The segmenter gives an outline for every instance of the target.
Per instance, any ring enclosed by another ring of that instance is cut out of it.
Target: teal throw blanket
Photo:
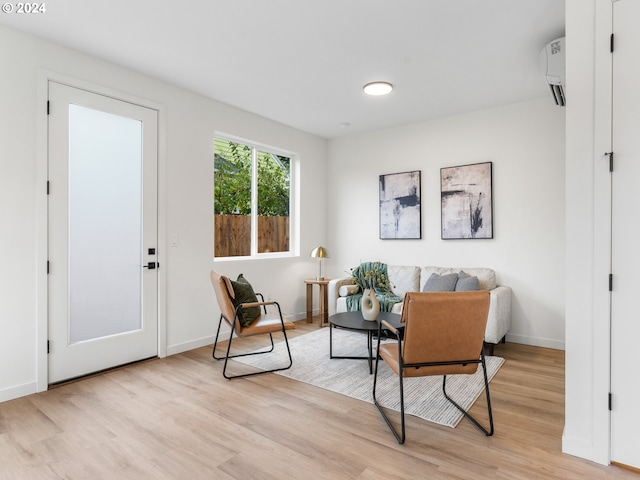
[[[346,297],[347,311],[357,311],[361,309],[361,302],[363,290],[368,288],[373,290],[380,304],[380,310],[388,312],[392,310],[394,304],[402,301],[402,299],[391,291],[391,285],[388,277],[386,264],[379,262],[364,262],[351,271],[355,281],[361,290],[357,293]]]

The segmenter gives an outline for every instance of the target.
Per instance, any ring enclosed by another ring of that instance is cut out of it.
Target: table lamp
[[[311,251],[310,256],[318,259],[319,265],[319,274],[316,278],[316,280],[324,280],[323,271],[323,266],[324,258],[329,258],[329,253],[327,249],[321,246],[319,246]]]

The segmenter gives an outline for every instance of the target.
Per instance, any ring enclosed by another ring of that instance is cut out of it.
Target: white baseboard
[[[206,346],[212,345],[215,340],[215,336],[208,336],[202,338],[174,345],[168,346],[166,350],[168,356],[177,354],[181,353]],[[229,337],[229,332],[220,334],[219,341],[226,341]]]
[[[593,443],[589,441],[584,441],[584,440],[569,436],[563,433],[562,440],[562,452],[574,456],[595,462],[604,465],[609,465],[610,463],[606,455],[598,455]]]
[[[37,393],[37,382],[32,382],[21,385],[0,390],[0,402],[3,402],[15,399],[21,397]]]
[[[508,342],[541,347],[550,348],[560,350],[565,350],[565,342],[563,341],[545,338],[534,337],[522,335],[508,333],[506,336],[506,341]]]
[[[202,338],[174,345],[167,346],[166,352],[167,356],[173,355],[181,353],[206,346],[213,345],[216,336],[208,336]],[[285,319],[294,322],[301,320],[306,319],[306,313],[299,314],[284,314]],[[219,341],[226,341],[229,337],[229,331],[220,334]]]

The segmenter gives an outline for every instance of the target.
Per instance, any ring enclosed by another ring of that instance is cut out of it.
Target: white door
[[[611,296],[611,384],[612,400],[611,423],[611,461],[640,469],[640,376],[638,372],[636,356],[640,337],[640,305],[638,301],[640,293],[640,97],[638,90],[640,83],[640,31],[637,26],[640,18],[640,3],[636,0],[620,0],[613,3],[615,44],[613,56],[613,135],[614,169],[612,175],[612,258],[613,288]]]
[[[49,81],[49,176],[48,214],[49,232],[49,336],[48,379],[51,384],[134,361],[157,356],[158,332],[157,307],[157,226],[157,111],[105,96]]]

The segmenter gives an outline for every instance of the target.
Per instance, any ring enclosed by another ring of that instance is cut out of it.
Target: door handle
[[[143,268],[147,268],[151,270],[154,269],[159,268],[159,263],[153,262],[148,262],[148,264],[147,265],[143,265]]]

